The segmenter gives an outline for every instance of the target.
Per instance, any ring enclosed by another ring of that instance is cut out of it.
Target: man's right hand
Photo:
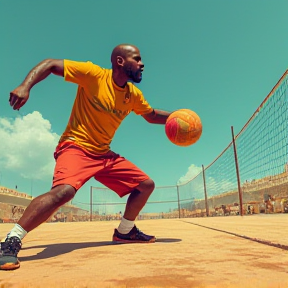
[[[26,88],[22,86],[18,86],[18,87],[11,92],[10,91],[10,96],[9,101],[14,110],[19,110],[27,101],[29,97],[29,92]]]

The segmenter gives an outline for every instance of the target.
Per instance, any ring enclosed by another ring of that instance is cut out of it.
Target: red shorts
[[[94,154],[76,145],[72,142],[61,142],[56,148],[54,155],[56,162],[53,179],[53,187],[63,184],[71,185],[77,190],[91,178],[93,177],[98,181],[110,189],[114,191],[121,197],[122,197],[128,194],[142,182],[150,178],[136,166],[132,163],[114,152],[110,151],[104,154]]]

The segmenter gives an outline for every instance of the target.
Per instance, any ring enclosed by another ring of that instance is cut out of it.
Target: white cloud
[[[192,163],[188,169],[187,173],[178,180],[177,184],[183,184],[194,178],[196,176],[202,171],[202,167],[199,167],[193,164]]]
[[[177,184],[180,185],[180,192],[185,199],[192,195],[196,199],[204,199],[204,185],[202,171],[202,167],[198,167],[192,163],[188,169],[187,173],[179,179]],[[237,188],[237,182],[234,183],[228,179],[223,178],[223,175],[216,170],[219,173],[214,174],[214,177],[209,176],[209,171],[205,171],[206,189],[208,198],[217,195],[221,194],[226,192],[233,191]]]
[[[22,117],[18,117],[14,119],[0,118],[0,166],[8,171],[18,172],[23,178],[47,180],[52,178],[55,162],[53,155],[54,151],[60,136],[52,132],[50,122],[42,117],[42,115],[37,111],[34,112]]]
[[[224,179],[217,181],[212,177],[207,177],[206,175],[206,184],[207,194],[210,196],[218,195],[224,193],[234,191],[236,188],[237,190],[237,186],[236,177],[234,183],[228,180],[229,179]]]

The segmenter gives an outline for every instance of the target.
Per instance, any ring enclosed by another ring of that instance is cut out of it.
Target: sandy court
[[[23,242],[23,248],[19,254],[21,265],[20,269],[13,271],[0,271],[0,288],[17,287],[51,287],[55,288],[86,287],[200,287],[273,287],[277,288],[288,287],[288,250],[273,247],[229,234],[234,233],[276,242],[288,246],[288,215],[280,214],[278,215],[262,215],[203,218],[148,220],[137,221],[137,226],[146,233],[155,234],[159,240],[154,244],[132,244],[114,245],[111,241],[113,230],[118,225],[118,221],[102,222],[54,223],[44,224],[27,235]],[[4,237],[14,224],[0,224],[0,236]]]

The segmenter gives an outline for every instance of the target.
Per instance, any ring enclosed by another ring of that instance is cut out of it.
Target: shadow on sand
[[[89,248],[105,246],[116,245],[126,245],[119,243],[115,243],[111,241],[102,241],[98,242],[94,242],[72,243],[61,243],[55,244],[41,245],[26,247],[24,247],[20,250],[24,250],[44,248],[44,250],[34,255],[21,257],[20,255],[19,259],[21,261],[28,261],[44,259],[50,258],[64,254],[69,253],[75,250]],[[181,239],[169,238],[158,238],[155,243],[170,243],[183,241]],[[140,244],[134,243],[135,245],[139,245]],[[130,244],[125,244],[127,245],[131,245],[132,243]]]

